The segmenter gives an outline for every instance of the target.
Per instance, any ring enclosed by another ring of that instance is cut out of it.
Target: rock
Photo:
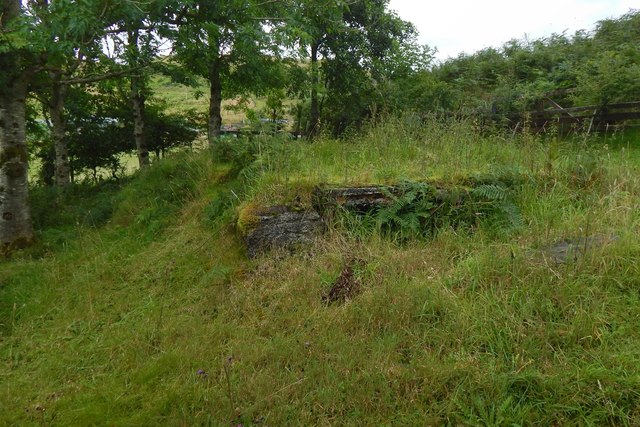
[[[349,187],[317,186],[313,191],[311,197],[311,206],[290,206],[256,207],[251,204],[246,205],[239,213],[238,227],[246,239],[248,257],[252,258],[272,248],[283,248],[291,250],[310,243],[326,228],[325,223],[329,223],[335,212],[345,210],[357,215],[377,215],[385,212],[384,208],[391,207],[390,219],[381,222],[381,227],[392,231],[408,222],[415,223],[415,217],[419,218],[418,227],[423,228],[426,234],[431,233],[442,225],[453,226],[474,226],[482,215],[491,215],[492,202],[504,203],[505,193],[515,180],[503,182],[493,178],[468,178],[463,184],[445,186],[437,183],[421,182],[408,182],[390,186],[372,186]],[[486,195],[473,193],[484,186],[499,195],[492,198],[490,190]],[[411,221],[404,220],[412,215]]]
[[[356,214],[367,214],[372,213],[394,202],[395,199],[412,190],[410,182],[405,185],[350,187],[316,187],[312,195],[313,208],[322,214],[339,207]],[[424,183],[417,198],[427,198],[437,204],[445,203],[456,204],[464,203],[469,196],[467,188],[460,186],[453,186],[449,188],[443,188],[432,184]]]
[[[576,261],[584,256],[588,251],[599,248],[617,240],[618,236],[598,235],[592,236],[582,237],[567,239],[557,242],[550,246],[542,249],[543,254],[549,258],[557,264],[565,264]]]
[[[307,210],[297,211],[285,206],[275,206],[252,213],[251,225],[245,229],[245,237],[247,248],[247,253],[250,258],[254,258],[259,254],[273,248],[287,249],[292,251],[302,246],[310,244],[324,230],[324,224],[319,214],[313,210]]]
[[[312,200],[314,208],[319,212],[324,212],[337,206],[339,206],[353,212],[364,214],[377,209],[392,202],[391,194],[396,194],[398,190],[394,187],[374,186],[367,186],[365,187],[344,187],[346,188],[332,187],[326,188],[322,187],[318,187],[313,191]]]

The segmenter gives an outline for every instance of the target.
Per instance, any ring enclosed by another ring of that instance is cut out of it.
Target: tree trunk
[[[296,132],[296,137],[299,138],[301,137],[302,115],[302,105],[298,104],[296,108],[297,117]]]
[[[307,137],[312,138],[318,133],[319,129],[320,115],[318,97],[319,71],[318,68],[318,54],[319,44],[315,42],[311,47],[311,94],[310,117],[307,130]]]
[[[13,249],[24,247],[33,240],[33,231],[28,200],[28,154],[25,134],[27,82],[25,78],[19,77],[8,87],[0,89],[0,252],[7,252]]]
[[[144,119],[145,99],[144,95],[140,91],[136,81],[138,77],[132,77],[131,88],[131,102],[133,111],[134,135],[139,163],[139,167],[142,168],[148,167],[150,163],[149,158],[149,154],[146,142],[145,123]]]
[[[51,74],[53,79],[52,92],[52,98],[49,107],[49,111],[52,127],[52,135],[55,151],[55,182],[58,187],[67,187],[70,183],[70,170],[68,149],[65,137],[66,129],[66,125],[64,115],[64,107],[66,95],[68,91],[68,86],[60,82],[62,76],[62,72],[56,72]]]
[[[26,142],[26,98],[28,91],[28,73],[20,69],[20,58],[16,52],[0,50],[0,112],[0,254],[28,245],[34,238],[28,199],[28,154]],[[1,0],[0,5],[0,33],[4,33],[5,26],[12,20],[20,16],[20,0]]]
[[[208,143],[212,146],[220,135],[222,122],[221,109],[222,100],[221,59],[217,57],[212,63],[209,71],[210,93],[210,98],[208,124]]]
[[[131,90],[130,97],[133,113],[134,137],[140,169],[149,166],[149,154],[146,139],[144,115],[145,106],[144,83],[144,79],[140,72],[135,72],[131,77]],[[131,66],[139,66],[139,49],[138,45],[139,37],[139,32],[137,30],[129,32],[129,46],[131,50]]]

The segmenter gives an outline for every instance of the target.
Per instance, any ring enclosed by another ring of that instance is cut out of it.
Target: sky
[[[444,60],[450,57],[455,57],[461,52],[470,53],[488,47],[499,47],[504,43],[514,38],[521,39],[526,36],[530,39],[535,39],[566,31],[569,36],[579,29],[592,30],[597,21],[608,18],[616,18],[626,13],[631,9],[640,9],[640,1],[636,0],[456,0],[390,0],[390,9],[396,11],[401,18],[414,23],[420,33],[419,42],[438,48],[437,60]]]

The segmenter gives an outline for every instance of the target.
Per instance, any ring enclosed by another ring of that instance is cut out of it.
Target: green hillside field
[[[34,246],[0,262],[0,425],[110,426],[209,425],[213,426],[538,425],[639,425],[640,416],[640,140],[633,134],[563,138],[481,131],[467,121],[418,120],[392,117],[344,140],[322,138],[314,142],[263,138],[226,140],[213,148],[175,154],[117,183],[103,182],[98,188],[78,185],[64,191],[34,187],[31,201],[38,239]],[[481,221],[474,227],[441,226],[434,235],[403,238],[344,215],[312,247],[294,254],[275,251],[249,260],[236,224],[244,208],[285,203],[307,203],[315,184],[351,185],[430,181],[446,184],[471,176],[507,176],[521,179],[510,195],[517,210],[508,221]],[[582,257],[556,264],[544,249],[560,241],[590,236],[609,236],[608,244],[589,248]],[[359,293],[344,303],[326,304],[322,298],[352,258],[361,260],[353,274],[362,286]]]

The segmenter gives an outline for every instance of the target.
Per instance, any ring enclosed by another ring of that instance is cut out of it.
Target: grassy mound
[[[322,140],[314,143],[261,139],[235,143],[225,161],[213,161],[210,152],[173,156],[117,186],[107,186],[92,194],[80,188],[62,194],[39,189],[32,195],[40,243],[0,264],[0,425],[369,425],[638,424],[640,384],[640,243],[640,147],[635,140],[543,140],[532,136],[482,135],[468,123],[419,123],[399,118],[346,141]],[[500,224],[480,224],[472,230],[442,226],[427,239],[395,239],[343,217],[309,252],[291,256],[276,252],[249,262],[235,226],[244,207],[288,203],[308,204],[315,184],[394,184],[406,180],[459,183],[464,177],[507,173],[527,177],[513,197],[522,217],[522,226],[495,231]],[[559,240],[590,235],[615,235],[617,239],[568,264],[556,264],[546,256],[545,248]],[[327,297],[337,285],[349,290],[348,298],[328,305]]]

